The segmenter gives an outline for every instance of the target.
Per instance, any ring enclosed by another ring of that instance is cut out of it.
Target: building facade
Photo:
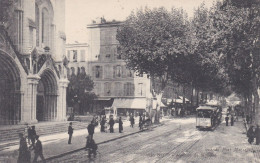
[[[138,75],[133,71],[127,68],[124,60],[122,59],[121,52],[118,48],[119,43],[116,38],[117,29],[123,23],[116,21],[106,22],[104,18],[101,18],[101,22],[92,24],[87,26],[88,32],[88,41],[89,45],[88,58],[87,73],[90,74],[95,84],[94,92],[98,95],[97,109],[101,109],[106,106],[106,101],[113,99],[112,107],[115,107],[119,109],[118,112],[124,112],[124,113],[128,110],[145,110],[147,106],[147,98],[150,92],[150,81],[148,75]]]
[[[63,57],[65,53],[65,43],[66,37],[64,32],[65,24],[65,0],[16,0],[14,4],[13,14],[8,21],[8,27],[0,27],[0,95],[0,125],[4,125],[30,123],[35,123],[41,121],[62,121],[66,120],[66,88],[68,83],[66,70],[63,63]]]

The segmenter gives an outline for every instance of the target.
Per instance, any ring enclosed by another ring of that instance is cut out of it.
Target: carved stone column
[[[60,79],[58,85],[58,89],[57,106],[57,121],[65,121],[67,120],[66,115],[66,91],[69,81],[66,79]]]
[[[36,108],[37,90],[37,86],[40,79],[41,78],[37,75],[29,74],[27,77],[28,84],[27,91],[28,89],[27,96],[26,105],[25,110],[26,110],[23,114],[23,121],[30,123],[36,123],[38,122],[36,118]]]

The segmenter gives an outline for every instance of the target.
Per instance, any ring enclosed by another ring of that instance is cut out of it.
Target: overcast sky
[[[87,24],[91,24],[91,22],[99,17],[103,17],[107,20],[113,20],[113,19],[121,21],[125,20],[126,18],[132,11],[142,7],[148,6],[150,8],[159,7],[164,6],[165,8],[170,10],[173,6],[177,8],[182,7],[188,14],[191,18],[193,15],[194,8],[197,8],[203,1],[207,7],[213,6],[212,5],[215,0],[66,0],[66,27],[67,43],[73,43],[77,41],[81,43],[86,43],[86,28]]]

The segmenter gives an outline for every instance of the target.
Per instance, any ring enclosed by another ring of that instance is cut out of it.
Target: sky
[[[123,21],[129,16],[131,12],[142,7],[146,7],[153,8],[162,6],[169,10],[173,7],[178,8],[183,8],[187,12],[189,17],[192,17],[194,9],[198,7],[203,1],[206,7],[210,7],[215,0],[66,0],[66,5],[65,12],[66,20],[65,18],[66,23],[65,30],[67,38],[67,43],[75,43],[76,41],[80,43],[87,43],[87,25],[92,23],[92,20],[95,20],[103,16],[107,21],[115,19],[113,20]]]

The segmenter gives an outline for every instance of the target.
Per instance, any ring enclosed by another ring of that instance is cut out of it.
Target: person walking
[[[30,145],[31,144],[32,136],[32,129],[29,125],[28,130],[28,144]]]
[[[94,158],[95,158],[97,153],[96,152],[98,147],[94,140],[94,139],[89,136],[85,137],[87,138],[86,146],[86,150],[88,150],[88,158],[91,158],[91,154],[94,154]]]
[[[87,126],[89,136],[93,139],[93,138],[95,127],[94,123],[96,122],[92,121],[91,122],[88,126],[88,128]]]
[[[110,133],[113,133],[114,131],[113,127],[115,122],[114,122],[113,118],[110,118],[109,124],[110,126]]]
[[[119,133],[122,133],[123,129],[123,123],[121,117],[119,119]]]
[[[234,124],[234,118],[235,117],[231,116],[231,126],[235,125]]]
[[[133,114],[130,119],[131,127],[133,128],[135,120]]]
[[[251,126],[247,132],[248,141],[251,145],[254,141],[255,134],[254,130],[254,126]]]
[[[36,163],[39,156],[40,156],[40,157],[43,163],[44,161],[45,163],[45,157],[44,159],[43,153],[42,144],[40,140],[39,141],[39,137],[37,134],[35,137],[36,141],[34,149],[34,154],[35,152],[33,163]]]
[[[73,133],[72,122],[69,123],[68,131],[69,137],[68,144],[71,144],[72,135]]]
[[[20,142],[19,149],[19,154],[18,158],[17,163],[29,163],[31,160],[31,155],[27,145],[26,138],[23,137],[25,136],[21,133],[19,133]]]
[[[139,121],[139,129],[142,130],[142,122],[143,124],[142,116],[140,114]]]
[[[246,115],[246,121],[248,125],[249,123],[250,119],[249,115]]]
[[[258,124],[257,127],[255,130],[256,144],[257,145],[259,145],[260,141],[260,129]]]
[[[37,134],[36,133],[35,126],[32,126],[31,133],[31,138],[32,146],[36,145],[35,144],[35,138]]]
[[[227,116],[225,117],[226,125],[227,127],[228,125],[229,117]]]
[[[101,128],[101,132],[105,132],[105,125],[106,121],[104,116],[103,116],[100,123]]]

